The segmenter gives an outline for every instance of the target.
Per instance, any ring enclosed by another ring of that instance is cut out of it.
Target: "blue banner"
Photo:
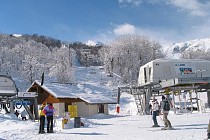
[[[15,101],[15,105],[31,105],[31,102],[26,100],[22,101]]]

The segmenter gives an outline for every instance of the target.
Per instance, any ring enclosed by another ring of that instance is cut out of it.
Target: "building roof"
[[[205,60],[201,59],[171,59],[163,58],[159,58],[161,59],[156,59],[151,62],[210,62],[210,61]]]
[[[0,96],[7,96],[7,97],[11,96],[15,96],[17,93],[18,92],[16,87],[15,83],[11,77],[6,75],[0,75]]]
[[[40,86],[45,90],[50,94],[56,98],[78,98],[90,104],[105,103],[109,104],[113,104],[117,102],[112,98],[107,97],[99,93],[92,93],[91,89],[87,88],[84,88],[84,85],[80,84],[68,84],[54,83],[46,82],[41,86],[41,82],[40,82],[36,80],[36,81],[33,82],[31,86],[35,84],[35,83]],[[28,91],[31,87],[29,87]]]

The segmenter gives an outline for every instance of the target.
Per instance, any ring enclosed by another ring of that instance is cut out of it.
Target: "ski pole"
[[[159,116],[160,118],[163,124],[164,124],[164,122],[160,115]]]

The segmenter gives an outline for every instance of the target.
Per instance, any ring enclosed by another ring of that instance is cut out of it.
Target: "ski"
[[[173,127],[171,128],[161,128],[161,130],[175,130]]]
[[[53,132],[49,132],[39,133],[37,134],[49,134],[56,133],[56,131],[54,129]]]
[[[148,129],[146,130],[154,132],[159,131],[165,131],[178,130],[174,128],[170,129],[164,129],[160,128],[162,129]]]
[[[155,132],[160,131],[164,131],[160,129],[146,129],[149,131]]]

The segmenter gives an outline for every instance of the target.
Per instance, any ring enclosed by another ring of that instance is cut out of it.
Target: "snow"
[[[112,98],[113,91],[112,87],[108,86],[107,87],[108,81],[106,80],[110,79],[107,76],[105,80],[105,75],[104,71],[100,70],[98,66],[94,66],[96,67],[75,67],[76,74],[76,79],[75,83],[70,83],[64,84],[52,82],[45,80],[43,85],[42,86],[43,90],[44,89],[54,96],[58,98],[79,98],[87,102],[92,104],[99,103],[116,103],[116,97]],[[33,82],[41,86],[41,82],[37,81]],[[94,71],[95,73],[93,74],[90,73]]]
[[[95,47],[100,46],[103,44],[101,42],[92,40],[87,40],[89,41],[85,42],[86,45],[91,46],[97,46]]]
[[[0,93],[12,94],[13,95],[17,92],[13,90],[0,90]]]
[[[207,137],[207,128],[209,120],[210,111],[207,107],[203,113],[197,111],[185,113],[179,113],[175,114],[172,110],[168,117],[172,124],[175,130],[160,130],[160,128],[152,128],[153,123],[151,115],[146,115],[142,116],[136,114],[137,109],[132,95],[126,93],[122,93],[121,97],[120,108],[120,112],[118,115],[115,111],[115,105],[109,105],[110,115],[98,114],[94,116],[83,118],[82,116],[81,120],[84,124],[84,127],[74,128],[74,120],[72,117],[69,124],[62,129],[61,120],[62,122],[62,117],[54,117],[55,123],[54,129],[55,133],[38,134],[39,122],[37,121],[34,122],[30,120],[22,121],[21,118],[17,118],[14,114],[5,114],[3,109],[0,113],[0,120],[1,124],[0,131],[0,139],[14,140],[20,140],[24,139],[37,140],[45,139],[56,140],[105,140],[109,139],[124,140],[147,140],[145,139],[154,140],[152,139],[161,140],[201,140]],[[206,93],[200,93],[199,98],[204,102],[206,102]],[[162,116],[161,114],[157,119],[160,126],[163,127]],[[159,101],[161,96],[156,97]],[[181,96],[181,102],[183,99]],[[177,99],[174,100],[178,101]],[[45,129],[46,132],[46,126]]]
[[[116,105],[116,101],[113,99],[111,99],[101,95],[97,95],[89,94],[90,95],[84,94],[80,94],[80,97],[78,97],[88,103],[94,104],[101,103],[113,103],[114,104],[115,103]]]
[[[91,46],[95,46],[97,43],[96,42],[92,40],[88,40],[86,43],[86,45]]]
[[[21,34],[13,34],[14,37],[21,37],[23,35]]]
[[[176,59],[181,57],[181,52],[186,51],[190,49],[195,50],[202,50],[207,51],[209,49],[210,43],[210,38],[205,38],[203,39],[198,39],[186,41],[178,43],[168,44],[163,45],[163,52],[165,52],[167,58],[171,58],[174,59],[174,58]]]
[[[195,111],[192,114],[190,111],[182,113],[178,111],[175,115],[172,109],[168,117],[171,122],[175,130],[160,130],[160,128],[152,128],[153,123],[151,115],[137,115],[137,108],[133,96],[127,93],[122,93],[120,100],[120,112],[118,115],[115,111],[116,104],[109,104],[109,115],[99,114],[89,117],[82,117],[81,120],[84,124],[84,127],[74,128],[74,120],[72,117],[69,124],[64,126],[65,129],[62,129],[62,117],[54,116],[54,129],[55,133],[38,134],[39,128],[39,122],[29,120],[25,121],[21,121],[20,114],[18,118],[13,114],[5,114],[4,110],[0,110],[0,140],[20,140],[24,139],[31,140],[47,140],[45,139],[54,140],[123,140],[191,140],[201,140],[207,137],[207,128],[209,120],[210,109],[206,108],[202,113]],[[76,84],[68,85],[69,87],[75,86],[72,90],[78,89],[81,93],[77,96],[83,95],[91,102],[100,102],[98,94],[108,97],[111,97],[115,95],[112,91],[115,87],[109,87],[114,85],[114,81],[105,76],[106,74],[100,71],[98,67],[79,67],[75,69],[77,78]],[[207,101],[205,92],[203,93],[199,93],[199,98],[202,102],[203,107]],[[160,126],[163,127],[162,114],[157,119]],[[66,97],[66,92],[62,92],[59,96]],[[180,100],[182,105],[185,99],[181,95]],[[177,96],[175,100],[177,106],[180,104]],[[92,70],[97,72],[94,75],[88,74]],[[43,85],[49,88],[47,81],[45,81]],[[90,94],[96,98],[90,99]],[[160,101],[161,96],[155,97]],[[58,89],[56,88],[52,88],[51,90]],[[63,91],[68,90],[64,88]],[[53,86],[52,82],[50,86]],[[187,94],[187,100],[189,98]],[[59,88],[62,88],[58,85]],[[94,99],[98,98],[98,100]],[[46,132],[46,125],[45,130]]]

